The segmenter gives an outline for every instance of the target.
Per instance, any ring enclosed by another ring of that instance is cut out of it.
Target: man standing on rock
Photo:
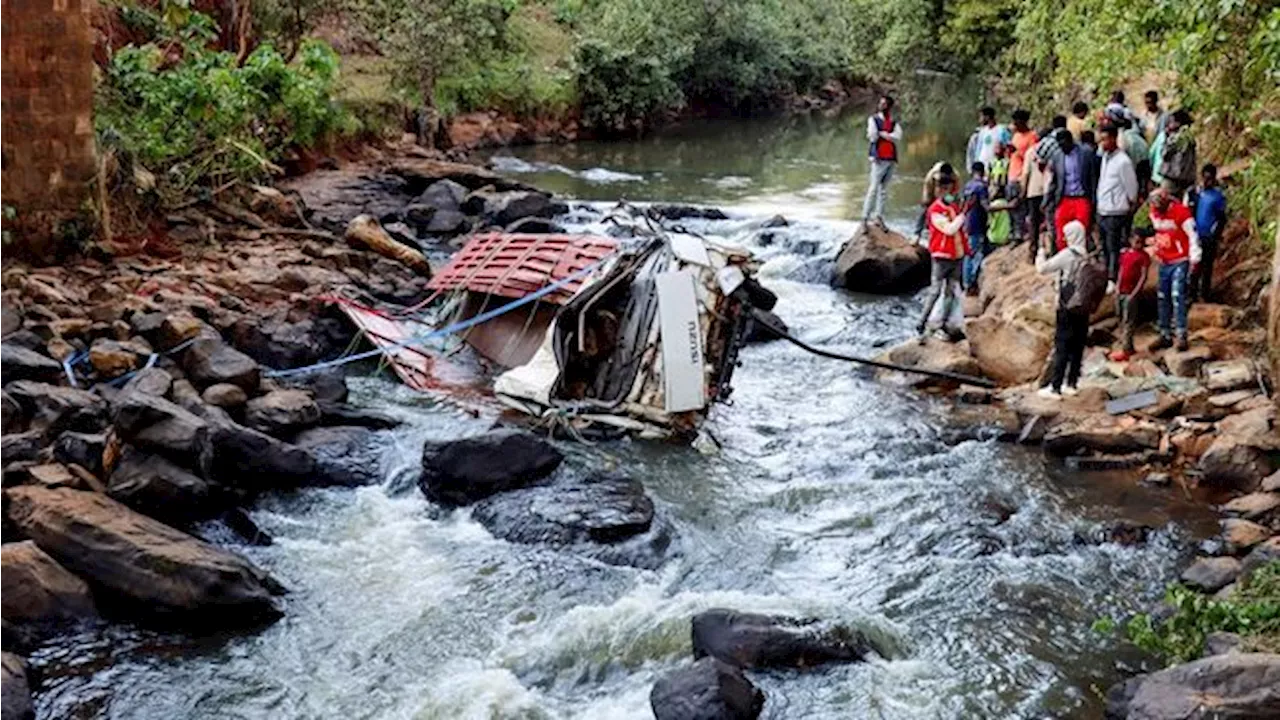
[[[873,216],[880,225],[884,226],[883,212],[888,193],[888,188],[898,161],[899,145],[902,138],[902,128],[893,115],[894,99],[888,95],[883,95],[879,100],[878,111],[868,118],[866,132],[869,145],[869,185],[863,207],[863,221],[865,225]]]
[[[1163,145],[1161,149],[1161,161],[1159,169],[1163,184],[1177,200],[1183,200],[1186,192],[1195,185],[1197,166],[1197,145],[1189,127],[1193,121],[1191,116],[1186,110],[1178,110],[1171,115],[1168,121]]]
[[[1106,261],[1109,283],[1108,292],[1114,292],[1121,250],[1127,245],[1132,222],[1132,214],[1136,208],[1139,192],[1135,168],[1130,158],[1118,145],[1119,134],[1116,125],[1106,125],[1101,131],[1101,165],[1097,189],[1097,212],[1103,252]]]
[[[1213,268],[1226,222],[1227,200],[1218,182],[1216,165],[1209,163],[1201,168],[1201,188],[1197,191],[1193,191],[1195,199],[1193,203],[1196,225],[1202,251],[1202,259],[1197,272],[1191,277],[1191,298],[1193,302],[1202,299],[1209,302],[1211,289]]]
[[[1011,116],[1013,121],[1009,161],[1009,182],[1005,197],[1013,199],[1021,199],[1025,187],[1024,175],[1028,161],[1034,159],[1032,152],[1039,138],[1036,132],[1029,126],[1030,112],[1024,109],[1016,109]],[[1016,202],[1011,212],[1013,231],[1012,240],[1016,242],[1024,235],[1027,216],[1027,203]]]
[[[1158,319],[1160,338],[1152,350],[1166,349],[1174,345],[1173,335],[1176,330],[1176,345],[1179,352],[1188,348],[1187,325],[1190,277],[1201,261],[1201,250],[1194,216],[1188,208],[1165,188],[1159,188],[1151,193],[1149,216],[1155,232],[1155,255],[1160,264],[1158,279]]]
[[[962,262],[968,249],[964,229],[967,217],[960,211],[956,180],[952,177],[947,179],[945,185],[940,180],[939,187],[942,194],[928,209],[930,238],[929,247],[931,258],[931,284],[925,299],[922,317],[918,325],[919,340],[923,344],[931,331],[929,320],[935,306],[941,297],[942,305],[940,325],[946,328],[949,339],[953,342],[963,339],[963,330],[954,326],[948,327],[953,303],[959,302],[959,292],[962,276]]]

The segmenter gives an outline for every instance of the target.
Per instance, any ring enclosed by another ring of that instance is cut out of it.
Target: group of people
[[[932,261],[931,283],[918,329],[921,342],[940,329],[953,341],[962,340],[960,292],[976,293],[984,258],[997,245],[1026,241],[1029,259],[1040,272],[1056,276],[1059,295],[1052,375],[1040,394],[1053,398],[1076,392],[1090,316],[1107,293],[1115,294],[1122,325],[1122,345],[1111,357],[1123,361],[1133,353],[1134,299],[1147,282],[1152,256],[1159,262],[1157,291],[1159,340],[1154,349],[1187,349],[1188,303],[1210,296],[1213,266],[1226,222],[1226,201],[1213,164],[1201,166],[1197,185],[1197,150],[1187,110],[1164,111],[1157,91],[1146,92],[1142,110],[1132,110],[1119,90],[1096,115],[1085,102],[1075,102],[1069,116],[1056,116],[1048,127],[1034,130],[1028,110],[1014,110],[1009,125],[999,125],[995,108],[983,107],[966,152],[967,180],[962,184],[950,163],[937,162],[925,176],[916,236],[927,241]],[[894,98],[885,95],[867,123],[871,179],[863,209],[863,222],[883,221],[884,201],[896,167],[903,130],[894,113]],[[1144,204],[1150,223],[1134,223]]]

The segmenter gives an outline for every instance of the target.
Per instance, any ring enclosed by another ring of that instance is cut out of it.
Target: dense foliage
[[[270,44],[260,45],[239,64],[232,53],[211,49],[217,28],[207,16],[197,13],[168,14],[157,19],[160,34],[153,43],[123,48],[114,53],[99,86],[95,123],[101,146],[118,152],[122,159],[156,174],[161,191],[181,195],[197,185],[213,185],[232,179],[262,177],[289,149],[309,146],[353,128],[351,119],[330,99],[338,68],[338,55],[319,41],[304,41],[290,63]]]
[[[1149,614],[1139,614],[1130,619],[1123,627],[1125,636],[1137,646],[1160,657],[1171,665],[1199,658],[1203,654],[1207,635],[1216,632],[1229,632],[1243,635],[1246,648],[1274,652],[1280,649],[1280,561],[1274,561],[1255,571],[1247,585],[1224,600],[1215,599],[1179,585],[1173,585],[1167,591],[1165,601],[1173,611],[1161,620]],[[1095,623],[1095,630],[1109,633],[1117,627],[1115,621],[1104,619]]]

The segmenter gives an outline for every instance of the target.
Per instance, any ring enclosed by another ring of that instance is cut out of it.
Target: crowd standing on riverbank
[[[1009,126],[1000,124],[993,106],[979,110],[979,123],[967,144],[965,166],[970,178],[962,187],[951,164],[937,162],[925,177],[916,237],[927,242],[932,261],[931,284],[917,329],[922,343],[936,329],[943,329],[952,342],[962,339],[961,292],[976,294],[984,259],[996,246],[1025,241],[1031,263],[1055,275],[1060,289],[1053,380],[1042,392],[1048,398],[1074,393],[1089,316],[1107,294],[1114,294],[1123,316],[1122,345],[1110,357],[1123,362],[1133,353],[1133,298],[1143,285],[1151,256],[1159,262],[1157,291],[1159,340],[1152,349],[1188,349],[1188,304],[1212,296],[1212,270],[1227,217],[1227,202],[1212,164],[1201,166],[1196,184],[1197,150],[1190,128],[1194,120],[1186,110],[1164,111],[1158,91],[1147,91],[1142,112],[1129,108],[1121,91],[1113,92],[1103,110],[1094,114],[1087,102],[1075,101],[1068,116],[1055,116],[1048,127],[1033,131],[1028,110],[1014,110]],[[872,177],[863,207],[863,222],[882,221],[883,204],[896,162],[903,127],[892,117],[894,99],[885,95],[867,125]],[[1105,293],[1093,286],[1100,277]],[[1053,259],[1066,252],[1071,260]],[[1135,252],[1149,257],[1142,263]]]

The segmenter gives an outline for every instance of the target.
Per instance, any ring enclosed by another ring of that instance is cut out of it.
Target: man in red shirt
[[[1189,296],[1189,278],[1201,259],[1201,251],[1194,216],[1182,202],[1176,199],[1163,187],[1151,192],[1149,216],[1155,233],[1154,240],[1155,258],[1160,261],[1158,292],[1158,320],[1161,339],[1152,349],[1164,349],[1174,345],[1173,336],[1175,329],[1177,335],[1176,344],[1178,351],[1187,349],[1187,316]]]
[[[939,178],[938,187],[940,195],[927,210],[930,239],[929,250],[931,257],[931,284],[926,297],[922,316],[917,329],[922,344],[930,332],[929,319],[940,297],[943,301],[940,325],[948,326],[953,302],[960,302],[959,292],[962,276],[962,262],[967,253],[967,241],[964,230],[967,217],[961,210],[956,192],[957,182],[954,176]],[[946,327],[949,338],[953,343],[963,338],[963,332],[959,327]]]
[[[1122,348],[1110,354],[1110,359],[1114,361],[1126,361],[1134,352],[1133,338],[1136,318],[1136,297],[1145,285],[1151,265],[1151,259],[1145,249],[1146,237],[1135,232],[1130,238],[1130,246],[1120,253],[1116,295],[1117,303],[1117,313],[1121,321],[1122,339]]]

